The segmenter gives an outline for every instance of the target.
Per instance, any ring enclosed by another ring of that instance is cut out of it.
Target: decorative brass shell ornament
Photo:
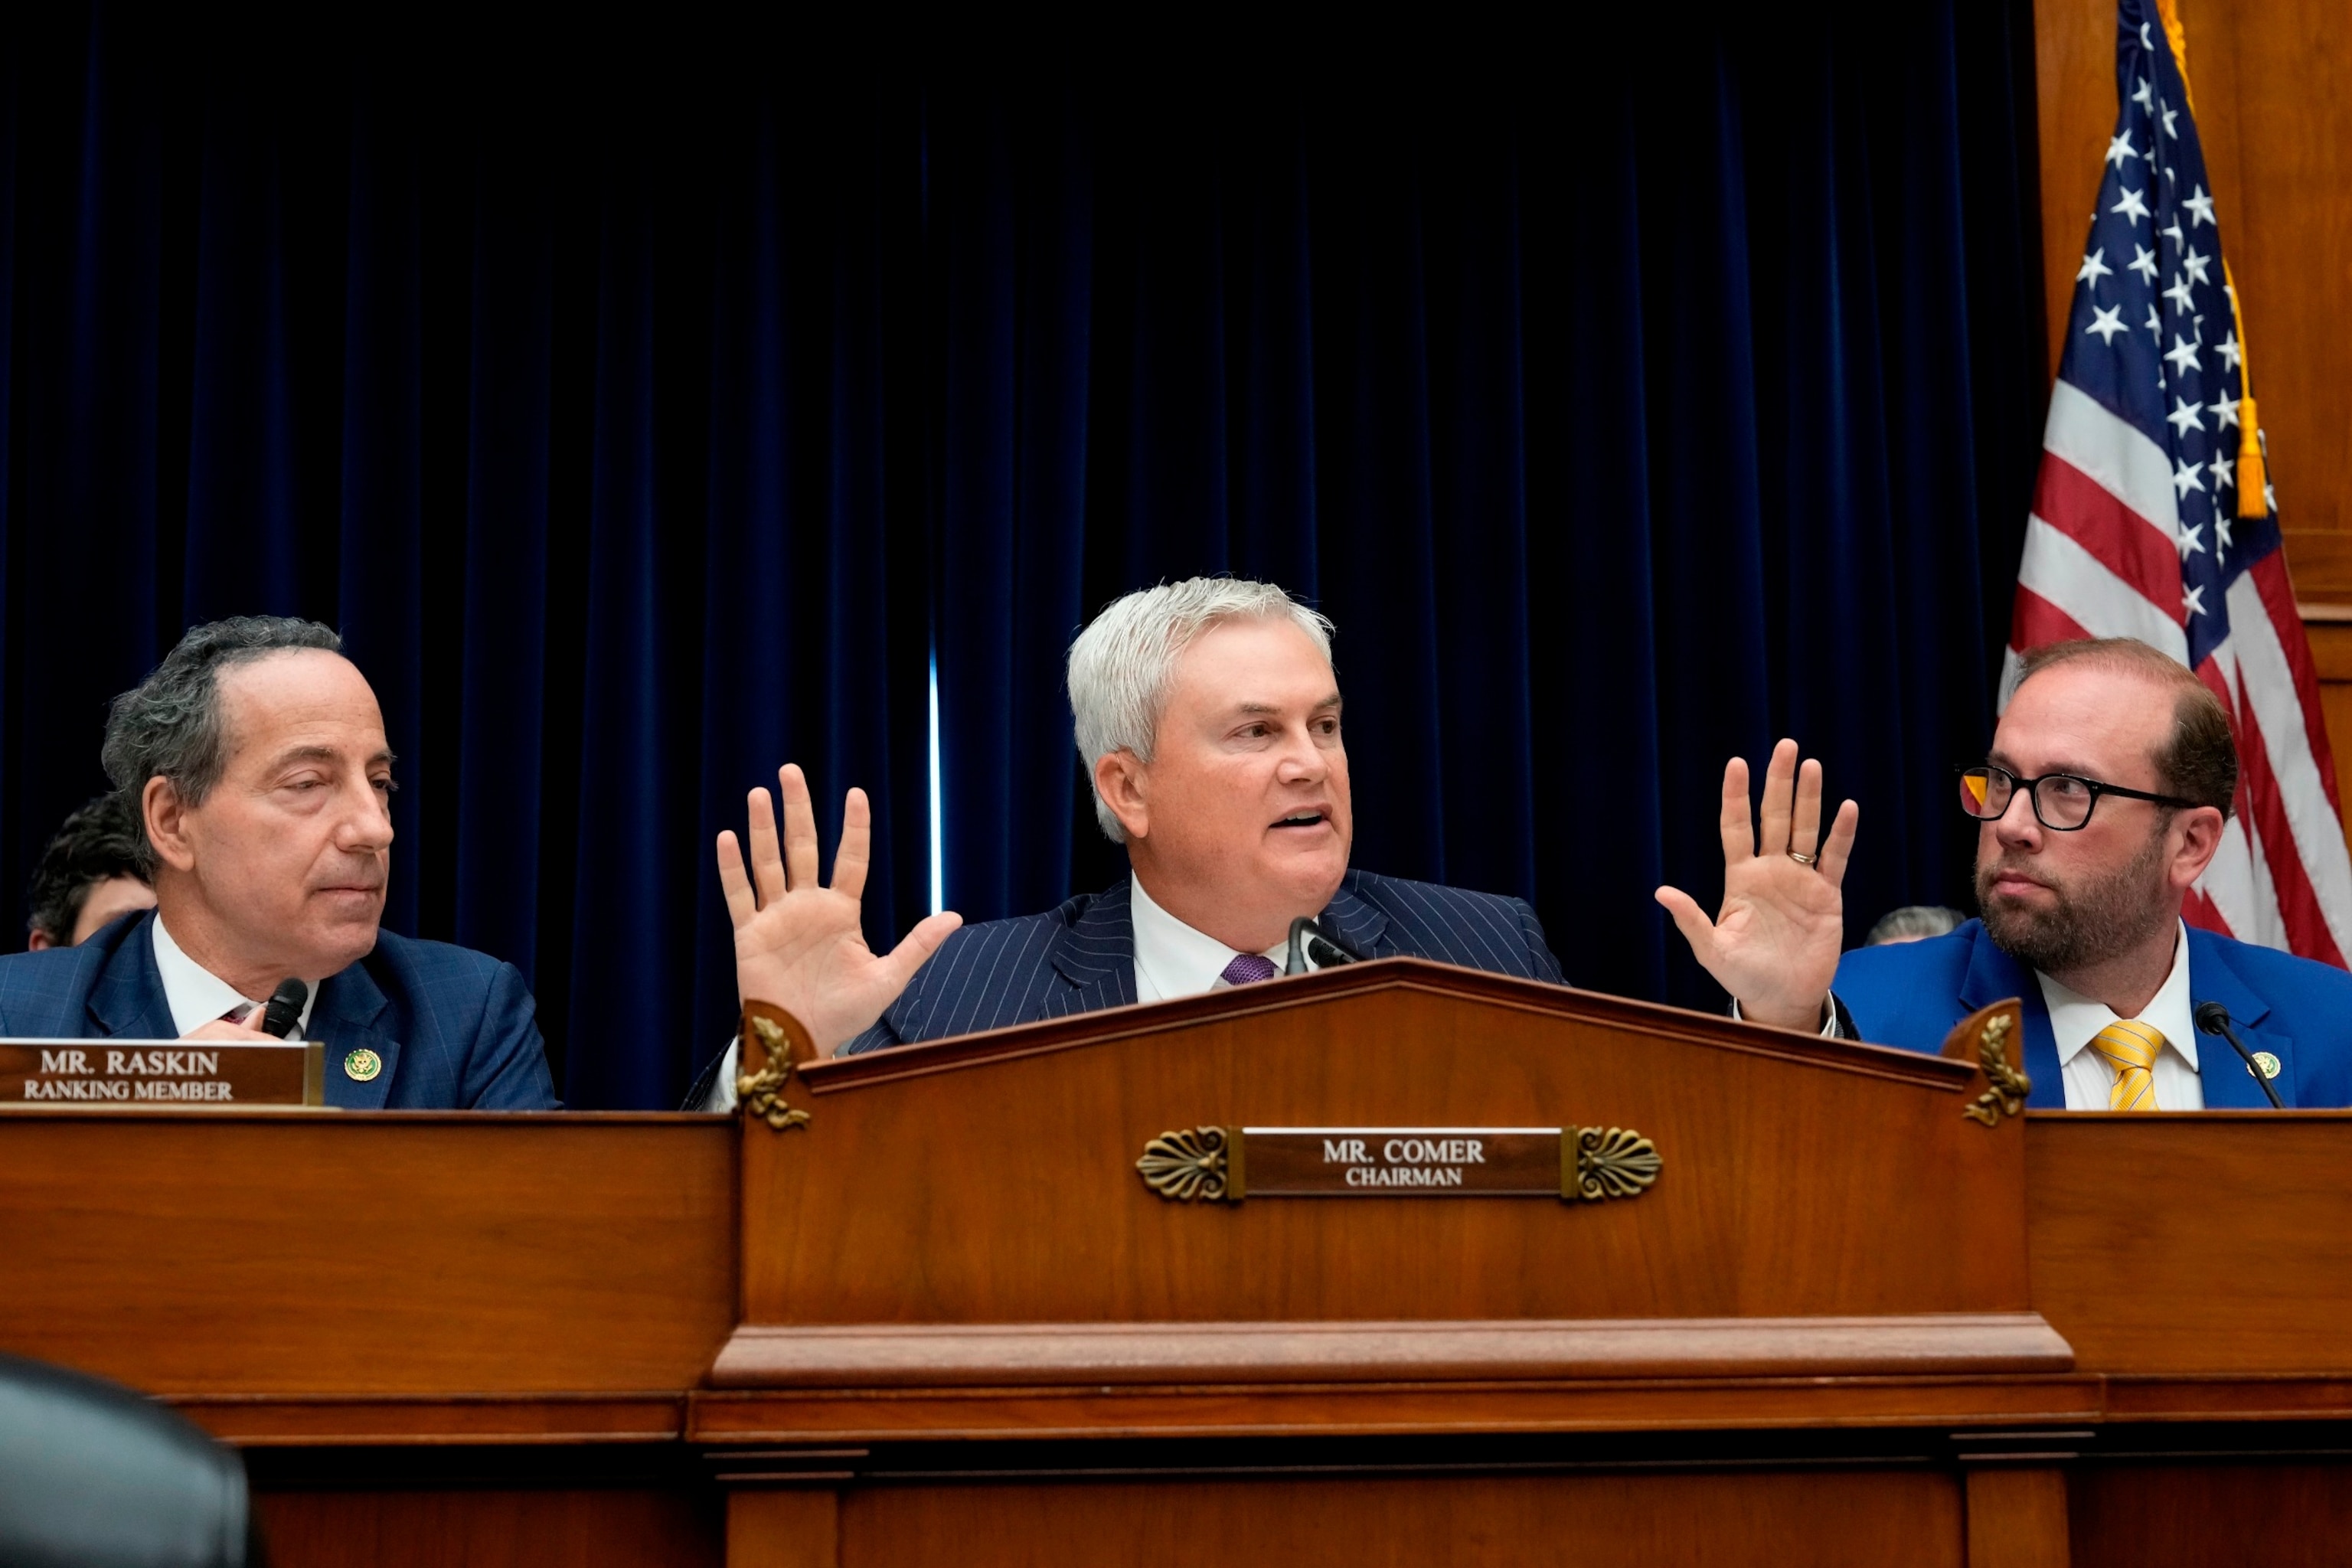
[[[1564,1147],[1571,1141],[1574,1148],[1574,1196],[1589,1201],[1638,1196],[1655,1183],[1664,1163],[1653,1141],[1630,1129],[1581,1127],[1563,1130]]]
[[[1226,1129],[1213,1126],[1165,1132],[1149,1141],[1136,1166],[1147,1184],[1162,1197],[1174,1201],[1216,1201],[1226,1195],[1228,1169]]]

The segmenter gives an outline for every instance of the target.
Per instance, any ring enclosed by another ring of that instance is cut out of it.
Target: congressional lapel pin
[[[350,1051],[343,1059],[342,1067],[347,1077],[354,1081],[365,1083],[376,1079],[383,1068],[383,1061],[379,1055],[368,1047],[358,1047]]]
[[[2253,1060],[2265,1079],[2275,1079],[2282,1071],[2281,1060],[2273,1054],[2265,1050],[2253,1053]]]

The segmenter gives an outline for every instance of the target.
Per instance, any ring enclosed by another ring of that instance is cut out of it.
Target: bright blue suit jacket
[[[373,953],[319,984],[307,1035],[325,1047],[325,1098],[328,1105],[353,1109],[529,1110],[558,1107],[529,988],[515,967],[468,949],[380,932]],[[117,919],[78,946],[0,957],[0,1037],[171,1039],[178,1035],[155,961],[150,911]],[[346,1054],[362,1046],[374,1051],[383,1065],[372,1081],[354,1081],[342,1068]]]
[[[2032,972],[1998,947],[1973,919],[1948,936],[1918,942],[1858,949],[1843,955],[1833,987],[1864,1040],[1935,1053],[1951,1028],[1976,1010],[2008,997],[2021,998],[2025,1041],[2023,1068],[2032,1083],[2030,1107],[2063,1110],[2065,1099],[2053,1031],[2039,983]],[[2225,1005],[2249,1052],[2270,1051],[2283,1066],[2273,1085],[2288,1108],[2352,1107],[2352,975],[2331,966],[2189,927],[2188,934],[2191,1006],[2210,1001]],[[2224,1040],[2206,1036],[2196,1043],[2205,1103],[2212,1109],[2267,1107],[2260,1087]]]
[[[844,1048],[845,1055],[1136,1003],[1129,879],[1123,879],[1103,893],[1076,897],[1048,913],[961,927],[926,963],[878,1022]],[[1350,870],[1318,922],[1344,947],[1363,957],[1418,956],[1496,973],[1561,984],[1561,966],[1548,947],[1535,912],[1524,900]]]

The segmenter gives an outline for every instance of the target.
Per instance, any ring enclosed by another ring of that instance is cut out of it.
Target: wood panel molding
[[[165,1401],[221,1439],[248,1447],[438,1445],[672,1443],[684,1436],[687,1401],[684,1389],[623,1397],[592,1394],[567,1396],[467,1396],[356,1398],[346,1395],[199,1395]]]
[[[730,1339],[707,1380],[712,1388],[956,1387],[960,1386],[1477,1381],[1541,1379],[2033,1374],[2072,1371],[2073,1350],[2038,1314],[2026,1312],[1865,1318],[1622,1320],[1611,1321],[1162,1323],[746,1327]]]
[[[818,1445],[1090,1438],[1101,1436],[1191,1438],[1253,1436],[1788,1430],[1856,1427],[2078,1426],[2101,1414],[2099,1380],[2077,1374],[1999,1375],[1986,1377],[1865,1378],[1799,1377],[1754,1381],[1613,1379],[1604,1383],[1190,1385],[1121,1388],[711,1391],[691,1396],[688,1440],[704,1445]]]

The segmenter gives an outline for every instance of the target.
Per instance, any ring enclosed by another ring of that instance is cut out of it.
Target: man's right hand
[[[1760,814],[1752,820],[1748,763],[1731,758],[1723,779],[1719,830],[1726,863],[1724,900],[1712,921],[1692,897],[1670,886],[1654,893],[1689,942],[1699,963],[1738,1001],[1742,1016],[1753,1021],[1811,1031],[1822,1028],[1843,943],[1842,879],[1854,840],[1859,808],[1849,799],[1836,812],[1825,838],[1819,834],[1824,784],[1819,762],[1800,762],[1797,743],[1784,738],[1776,747],[1766,772]]]
[[[917,924],[889,954],[877,956],[863,940],[859,904],[869,862],[870,815],[863,790],[848,791],[831,888],[818,881],[818,847],[812,798],[802,769],[788,763],[778,773],[784,809],[781,855],[772,798],[763,787],[748,795],[751,867],[748,876],[736,835],[723,831],[716,841],[719,873],[734,931],[740,1001],[765,1001],[790,1012],[809,1029],[820,1056],[830,1056],[873,1024],[905,988],[916,972],[962,921],[952,910],[934,914]]]

